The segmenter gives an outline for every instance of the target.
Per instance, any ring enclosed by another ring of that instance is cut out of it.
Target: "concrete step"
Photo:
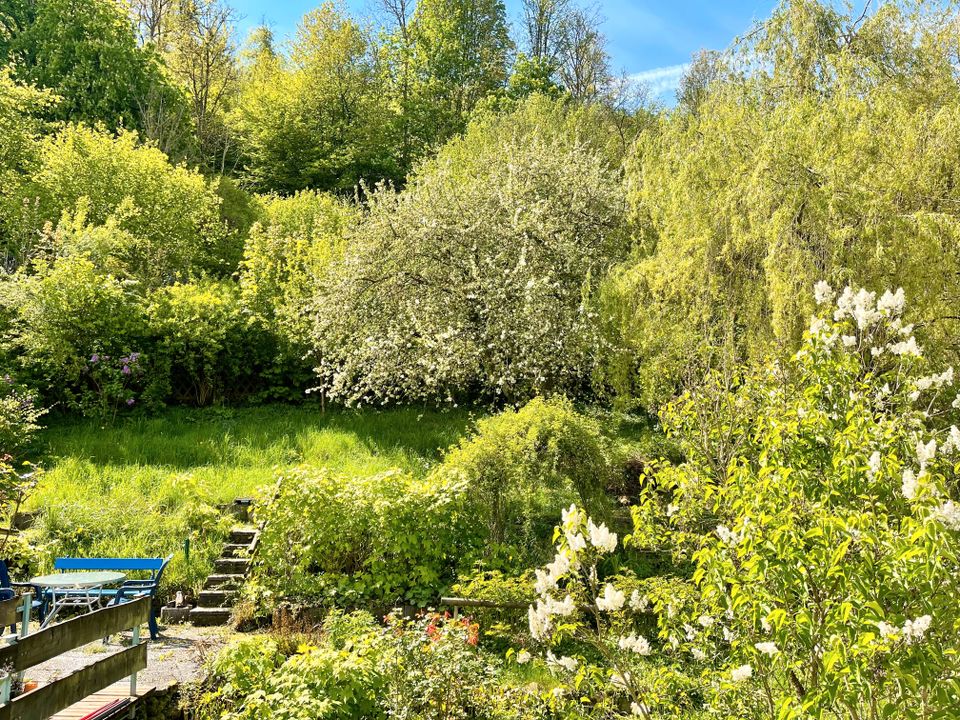
[[[209,589],[200,591],[198,598],[198,606],[205,608],[216,608],[231,607],[237,594],[237,590],[213,589]]]
[[[221,557],[228,558],[247,557],[251,547],[247,544],[228,544],[224,546]]]
[[[216,573],[223,573],[244,575],[247,571],[250,564],[250,560],[246,558],[226,558],[222,557],[215,560],[214,567]]]
[[[238,527],[231,530],[230,541],[231,543],[249,545],[252,543],[257,534],[257,530],[254,528],[242,528]]]
[[[231,612],[230,608],[221,608],[200,607],[191,609],[190,616],[190,622],[197,626],[210,626],[227,624],[230,620]]]
[[[243,583],[244,579],[244,575],[240,574],[224,573],[217,573],[209,575],[204,586],[205,589],[230,589],[240,587]]]

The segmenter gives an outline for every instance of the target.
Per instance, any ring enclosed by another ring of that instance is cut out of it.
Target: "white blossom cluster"
[[[581,554],[589,549],[599,555],[615,552],[618,541],[617,534],[610,531],[604,523],[597,525],[581,510],[572,504],[568,509],[563,510],[561,523],[562,541],[557,547],[554,559],[543,568],[535,571],[535,591],[539,598],[528,610],[528,621],[531,634],[536,640],[542,641],[548,638],[553,628],[553,618],[557,616],[570,616],[576,612],[574,600],[569,593],[561,600],[556,599],[553,593],[558,590],[560,582],[571,574],[579,571],[582,565]],[[603,592],[595,601],[597,608],[608,613],[621,610],[627,601],[624,593],[608,583]]]
[[[960,531],[960,505],[951,500],[947,500],[933,510],[932,518],[940,522],[950,529],[956,531]]]
[[[819,280],[814,289],[815,300],[819,306],[836,301],[832,317],[834,321],[852,320],[861,336],[841,334],[834,329],[827,335],[827,329],[831,327],[824,317],[813,317],[809,333],[830,348],[838,339],[845,348],[852,348],[864,342],[874,357],[888,352],[895,356],[920,356],[922,352],[913,335],[913,325],[903,325],[901,318],[905,304],[905,295],[902,287],[893,292],[888,290],[877,300],[876,293],[862,289],[855,291],[847,285],[838,297],[828,283]],[[886,343],[874,344],[871,336],[881,321],[903,339],[893,339]]]
[[[902,627],[901,627],[882,621],[876,624],[881,637],[894,639],[902,637],[907,644],[914,644],[920,642],[931,626],[932,618],[930,615],[924,615],[912,620],[907,619]]]
[[[908,644],[919,642],[929,629],[932,619],[930,615],[924,615],[913,620],[907,620],[903,626],[902,631],[904,638]]]
[[[718,526],[715,531],[721,542],[730,547],[734,548],[742,542],[746,536],[749,523],[749,518],[744,518],[741,527],[739,531],[734,531],[724,525]]]
[[[589,278],[601,276],[630,249],[621,223],[626,209],[619,180],[597,152],[571,138],[549,137],[541,133],[495,138],[469,134],[477,152],[476,163],[431,161],[401,193],[384,187],[368,194],[368,211],[354,231],[343,258],[332,263],[318,282],[310,308],[312,356],[316,358],[319,383],[329,395],[355,405],[424,400],[450,403],[463,396],[478,395],[485,400],[513,399],[574,389],[590,377],[608,347],[592,302],[597,286]]]
[[[587,611],[592,607],[598,625],[591,632],[601,633],[596,639],[601,644],[614,640],[617,649],[632,656],[646,657],[652,654],[653,649],[647,637],[634,632],[608,638],[600,632],[601,626],[611,629],[622,625],[624,611],[645,612],[650,606],[650,599],[635,589],[629,595],[611,582],[599,582],[596,563],[603,557],[615,551],[618,544],[618,536],[603,523],[597,524],[581,509],[573,505],[562,511],[558,542],[554,559],[544,567],[536,570],[535,588],[538,598],[528,610],[529,631],[535,640],[545,642],[550,640],[557,625],[556,618],[576,615],[578,609],[573,597],[586,590],[593,603],[582,609]],[[650,707],[643,702],[643,695],[634,684],[630,673],[611,670],[610,685],[626,693],[631,703],[631,714],[650,717]],[[548,667],[568,673],[577,672],[581,662],[575,658],[555,655],[550,649],[543,655]],[[533,657],[528,651],[520,651],[516,657],[517,663],[528,663]],[[562,588],[565,595],[563,600],[557,600]]]

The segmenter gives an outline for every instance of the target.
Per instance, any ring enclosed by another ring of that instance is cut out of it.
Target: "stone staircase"
[[[249,571],[252,557],[255,551],[259,538],[258,529],[250,527],[238,527],[231,530],[230,542],[224,546],[221,556],[215,562],[214,573],[208,576],[203,589],[199,594],[197,607],[190,610],[189,621],[197,626],[225,625],[229,622],[233,603]]]

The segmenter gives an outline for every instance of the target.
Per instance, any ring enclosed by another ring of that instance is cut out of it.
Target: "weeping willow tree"
[[[638,235],[634,256],[611,274],[605,288],[608,318],[624,349],[607,366],[607,378],[622,397],[652,403],[672,393],[685,379],[696,380],[706,367],[763,356],[793,347],[813,310],[810,289],[818,279],[878,287],[902,286],[910,298],[927,353],[947,363],[960,353],[960,182],[960,21],[955,4],[894,2],[841,9],[813,0],[782,3],[770,18],[725,53],[700,56],[680,95],[681,103],[640,137],[629,165],[629,193]]]

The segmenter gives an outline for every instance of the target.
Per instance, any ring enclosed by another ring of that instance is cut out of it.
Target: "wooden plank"
[[[18,609],[22,603],[22,597],[18,596],[7,600],[0,601],[0,629],[18,623],[19,619]]]
[[[112,655],[49,684],[13,699],[9,704],[0,707],[0,720],[37,720],[50,717],[63,710],[106,688],[121,679],[135,672],[145,669],[147,665],[147,643],[142,643]]]
[[[456,597],[442,597],[439,605],[459,607],[470,607],[500,609],[526,609],[530,607],[530,602],[489,601]]]
[[[110,635],[146,623],[149,617],[151,598],[143,597],[136,600],[109,607],[56,624],[20,639],[14,644],[0,648],[0,667],[8,667],[17,672],[25,670],[59,655]]]
[[[124,712],[119,717],[123,716],[137,703],[144,698],[149,696],[157,689],[152,686],[141,691],[134,696],[129,695],[129,683],[124,681],[108,687],[53,715],[49,720],[80,720],[93,712],[102,708],[114,700],[128,698],[133,700],[133,704],[127,706]]]

